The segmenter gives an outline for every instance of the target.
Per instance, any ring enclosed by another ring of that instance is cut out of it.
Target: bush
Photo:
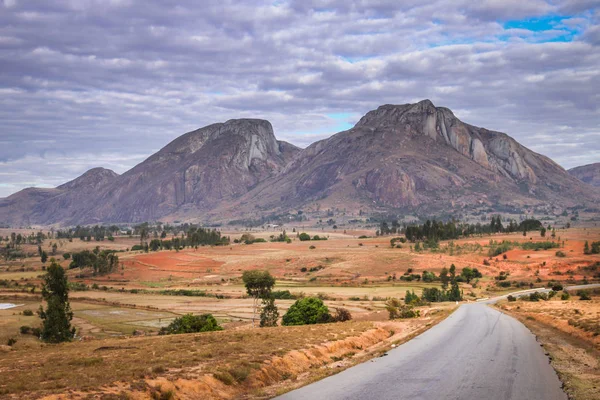
[[[13,346],[17,341],[17,340],[13,338],[9,338],[7,341],[7,345],[9,346]]]
[[[298,300],[291,306],[283,317],[282,325],[299,325],[323,323],[330,322],[332,318],[327,307],[322,300],[315,297],[307,297]]]
[[[559,250],[560,251],[558,251],[554,254],[558,257],[566,257],[566,254],[563,252]]]
[[[332,320],[335,322],[341,322],[348,321],[352,319],[352,316],[350,312],[345,308],[338,307],[340,308],[336,308],[336,313],[332,316]]]
[[[413,308],[413,306],[401,303],[399,299],[391,298],[386,303],[386,308],[389,314],[389,319],[394,319],[401,318],[399,319],[414,318],[420,316],[420,311]]]
[[[513,302],[517,300],[518,299],[514,296],[510,295],[508,295],[507,299],[509,302]]]
[[[272,291],[271,296],[275,299],[285,299],[292,300],[296,299],[296,296],[292,294],[289,290],[283,290],[279,291]]]
[[[177,318],[170,324],[166,327],[161,328],[159,334],[163,335],[168,334],[176,334],[202,332],[215,331],[222,330],[215,318],[210,314],[204,314],[197,316],[190,314],[183,315],[185,316]]]
[[[558,283],[554,283],[556,284],[552,285],[552,290],[556,292],[564,290],[563,289],[563,285]]]
[[[23,315],[26,316],[33,316],[34,314],[33,310],[27,309],[23,311]]]
[[[29,334],[31,331],[31,327],[27,326],[21,326],[20,329],[20,333],[23,334]]]
[[[304,233],[299,234],[299,240],[302,241],[310,241],[311,239],[309,234],[302,232]]]
[[[313,245],[312,245],[308,248],[311,249],[315,249],[317,248]]]
[[[569,300],[570,296],[568,292],[567,293],[566,291],[561,294],[561,300]]]
[[[580,297],[580,300],[592,300],[592,299],[588,291],[586,290],[578,290],[576,295]]]

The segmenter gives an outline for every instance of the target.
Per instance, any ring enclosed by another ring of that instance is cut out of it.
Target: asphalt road
[[[462,305],[448,318],[424,333],[380,357],[276,398],[282,400],[354,399],[367,400],[403,399],[420,400],[463,399],[485,400],[536,400],[567,399],[560,382],[547,357],[532,333],[516,320],[486,305],[503,297]]]

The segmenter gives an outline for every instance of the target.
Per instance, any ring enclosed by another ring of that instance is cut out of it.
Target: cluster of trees
[[[458,284],[463,279],[469,282],[473,278],[483,276],[476,269],[464,268],[460,275],[456,275],[456,268],[453,263],[448,270],[445,266],[440,273],[440,280],[442,284],[442,288],[423,288],[422,299],[429,302],[460,301],[463,299],[463,293]]]
[[[38,233],[33,233],[33,232],[28,235],[24,235],[13,232],[8,236],[4,237],[0,236],[0,241],[4,241],[10,248],[15,248],[22,244],[40,244],[46,239],[50,237],[51,233],[45,234],[41,231],[36,232]]]
[[[420,274],[413,272],[412,268],[410,268],[398,279],[405,281],[421,281],[430,283],[432,282],[441,281],[443,285],[447,286],[451,282],[451,278],[449,274],[449,270],[447,268],[443,268],[438,277],[434,272],[432,272],[425,270]],[[464,267],[460,275],[454,277],[457,283],[463,282],[469,283],[474,279],[483,277],[482,273],[476,268]],[[396,274],[388,276],[388,281],[396,280]]]
[[[493,216],[489,225],[480,223],[474,224],[460,223],[453,220],[446,222],[427,220],[423,225],[411,225],[407,226],[401,230],[405,235],[407,239],[412,242],[426,240],[444,240],[457,239],[461,237],[466,237],[474,235],[489,234],[501,232],[511,232],[540,230],[542,226],[541,222],[535,219],[529,219],[522,221],[518,224],[512,219],[507,226],[503,226],[500,216]]]
[[[600,241],[593,242],[591,243],[591,247],[587,240],[586,240],[584,244],[584,254],[599,254],[600,252]]]
[[[86,268],[92,268],[94,275],[103,275],[111,273],[117,270],[119,265],[119,259],[114,250],[100,250],[98,246],[92,251],[86,250],[69,254],[72,260],[69,266],[70,269],[79,268],[82,270]]]
[[[185,247],[196,248],[200,245],[228,245],[230,240],[229,237],[221,236],[220,232],[213,229],[198,228],[192,227],[184,234],[168,239],[162,239],[154,238],[148,243],[144,243],[145,237],[140,235],[141,244],[132,246],[131,250],[135,251],[138,250],[148,251],[169,250],[173,249],[178,250],[185,248]]]
[[[92,239],[96,241],[103,241],[105,238],[112,239],[114,234],[120,231],[119,227],[115,225],[107,226],[102,226],[96,225],[92,227],[88,226],[77,226],[74,228],[63,230],[58,230],[56,233],[56,237],[60,239],[69,239],[78,238],[83,241],[91,241]]]

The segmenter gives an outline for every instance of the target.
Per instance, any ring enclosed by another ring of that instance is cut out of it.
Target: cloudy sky
[[[402,104],[429,98],[437,105],[449,107],[465,122],[508,133],[527,146],[554,159],[565,168],[600,161],[600,0],[360,0],[183,1],[133,0],[0,0],[0,198],[29,186],[52,187],[76,177],[91,167],[102,166],[122,173],[182,133],[213,123],[246,116],[271,120],[277,137],[303,147],[314,141],[350,127],[366,112],[386,103]]]

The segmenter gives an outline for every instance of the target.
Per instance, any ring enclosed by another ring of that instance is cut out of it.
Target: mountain
[[[522,146],[508,135],[463,123],[448,108],[436,107],[428,99],[415,104],[385,105],[366,114],[353,128],[313,144],[300,153],[281,174],[262,183],[228,209],[220,209],[212,215],[226,214],[234,210],[248,212],[275,212],[310,206],[342,209],[386,212],[392,210],[407,212],[436,213],[485,205],[498,209],[508,206],[519,208],[525,205],[571,206],[598,201],[598,192],[580,183],[553,161]]]
[[[260,182],[277,173],[289,162],[300,149],[288,143],[276,140],[270,123],[264,120],[240,119],[215,124],[184,134],[130,170],[119,176],[111,171],[100,169],[90,170],[78,178],[54,189],[26,189],[0,201],[0,221],[15,225],[46,224],[58,223],[69,224],[85,224],[103,222],[130,222],[151,221],[184,210],[193,215],[214,207],[224,200],[239,197]],[[21,207],[23,197],[28,199],[25,207]]]
[[[568,170],[570,174],[583,182],[596,187],[600,187],[600,162],[598,163],[590,164],[573,168]]]
[[[266,120],[242,119],[213,124],[185,134],[122,175],[103,169],[93,169],[76,179],[54,189],[26,189],[0,201],[0,222],[15,225],[48,224],[78,224],[164,220],[225,220],[235,218],[255,218],[259,216],[320,207],[370,212],[397,212],[441,213],[459,209],[520,207],[524,205],[566,207],[598,202],[598,191],[574,178],[553,161],[522,146],[508,135],[462,123],[448,108],[435,107],[428,99],[415,104],[385,105],[366,114],[353,128],[313,144],[302,150],[288,143],[276,140],[271,124]]]

